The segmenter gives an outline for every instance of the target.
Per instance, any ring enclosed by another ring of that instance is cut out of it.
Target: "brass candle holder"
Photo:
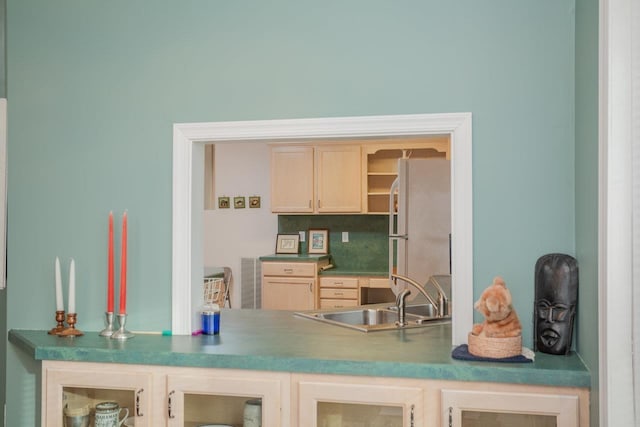
[[[57,325],[49,331],[48,330],[48,334],[55,335],[57,335],[61,333],[65,328],[64,324],[65,316],[65,312],[64,310],[60,311],[56,311],[55,319],[57,323]]]
[[[105,312],[106,327],[99,334],[100,336],[107,337],[111,337],[115,331],[113,322],[114,320],[114,313],[112,312]]]
[[[127,315],[126,313],[122,313],[117,315],[119,326],[118,330],[115,331],[111,336],[112,339],[122,340],[126,340],[134,337],[135,335],[127,330],[125,327],[126,323]]]
[[[84,335],[83,332],[75,328],[75,325],[77,321],[77,313],[67,313],[67,322],[68,326],[63,331],[58,334],[60,336],[66,336],[71,337]]]

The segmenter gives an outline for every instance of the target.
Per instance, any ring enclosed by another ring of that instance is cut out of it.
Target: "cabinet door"
[[[321,145],[316,148],[317,182],[317,195],[316,208],[317,212],[361,212],[361,193],[362,189],[361,182],[361,158],[359,145]]]
[[[49,427],[60,427],[64,426],[63,417],[63,410],[65,406],[72,408],[78,408],[88,405],[93,413],[97,402],[114,401],[118,403],[121,408],[126,408],[130,418],[134,419],[135,426],[149,426],[162,425],[165,419],[156,417],[152,412],[151,397],[153,393],[153,375],[142,368],[131,365],[100,364],[73,362],[43,362],[43,391],[45,395],[43,404],[42,425]],[[93,415],[89,424],[93,426]]]
[[[198,369],[197,372],[181,374],[168,374],[167,379],[167,408],[168,426],[192,427],[204,425],[216,425],[220,424],[238,426],[247,425],[261,425],[265,427],[279,427],[288,425],[288,417],[282,414],[289,411],[288,375],[264,372],[248,372]],[[249,424],[249,420],[245,420],[245,416],[256,423]]]
[[[262,309],[290,310],[311,310],[315,308],[315,279],[307,278],[267,277],[263,277],[262,290]]]
[[[520,427],[579,427],[579,396],[525,393],[511,393],[453,390],[442,390],[442,427],[506,427],[516,425]]]
[[[314,188],[314,158],[313,147],[279,146],[271,148],[271,206],[272,212],[313,212]]]
[[[312,378],[302,377],[293,382],[297,386],[298,398],[297,425],[308,427],[363,425],[375,427],[418,427],[423,426],[423,388],[404,385],[391,379],[387,379],[367,382],[349,381],[341,382],[339,378],[330,379]]]

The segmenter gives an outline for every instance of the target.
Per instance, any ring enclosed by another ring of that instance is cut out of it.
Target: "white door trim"
[[[431,114],[299,119],[173,124],[173,225],[172,282],[172,330],[174,334],[190,334],[192,330],[191,324],[191,283],[201,277],[192,277],[191,265],[192,249],[192,183],[193,144],[209,142],[258,141],[299,142],[303,140],[378,137],[390,136],[449,135],[451,139],[452,180],[452,264],[453,344],[466,343],[466,337],[473,324],[473,248],[472,175],[472,113]]]
[[[634,8],[632,0],[601,0],[599,14],[599,150],[598,291],[599,333],[599,420],[602,427],[634,424],[634,404],[638,397],[633,391],[632,334],[632,265],[632,131],[632,41]]]

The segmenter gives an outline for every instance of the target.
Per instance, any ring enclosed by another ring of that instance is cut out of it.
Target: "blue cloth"
[[[452,353],[452,357],[459,360],[476,361],[500,362],[513,363],[530,363],[534,361],[528,358],[523,355],[519,355],[503,358],[497,358],[483,357],[474,355],[469,352],[467,344],[462,344],[453,349]]]

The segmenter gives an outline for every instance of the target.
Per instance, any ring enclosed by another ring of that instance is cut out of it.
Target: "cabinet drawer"
[[[349,288],[358,289],[358,277],[320,277],[320,288]]]
[[[293,262],[289,263],[281,262],[262,262],[262,274],[266,276],[293,276],[314,277],[316,273],[317,265],[316,263],[307,263]]]
[[[324,299],[320,299],[320,308],[323,309],[342,308],[349,307],[353,307],[358,305],[357,300],[347,299],[343,300],[339,299],[326,299],[322,298]]]
[[[320,298],[345,299],[352,299],[357,300],[358,294],[358,289],[326,289],[320,288]]]
[[[369,283],[367,284],[362,284],[362,286],[364,286],[372,288],[390,288],[390,279],[387,277],[371,277],[364,279]]]

